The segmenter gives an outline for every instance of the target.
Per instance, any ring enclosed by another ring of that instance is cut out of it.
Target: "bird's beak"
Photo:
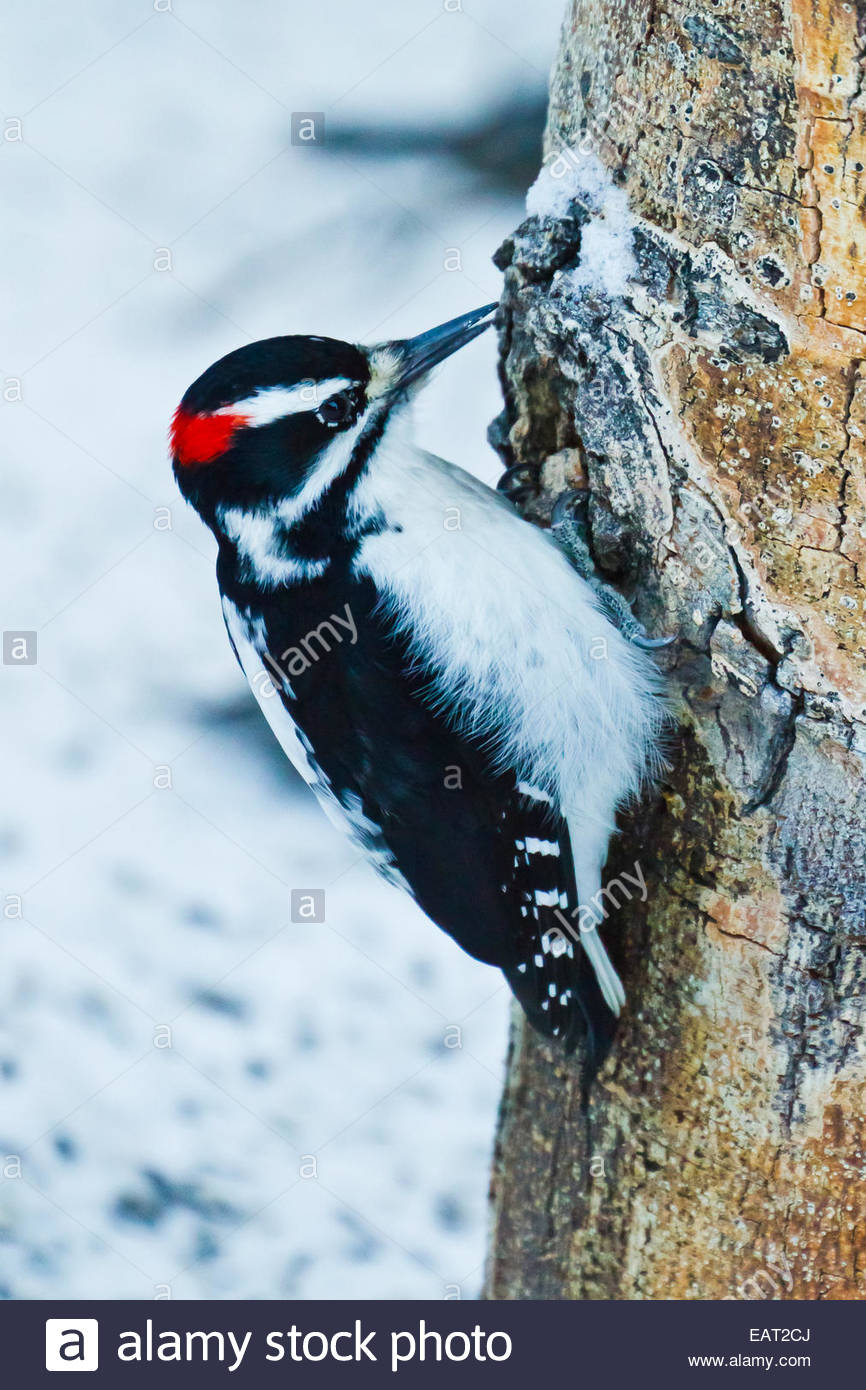
[[[395,341],[388,346],[400,356],[401,368],[395,385],[398,391],[423,376],[439,363],[480,334],[493,323],[497,304],[493,303],[447,322],[410,339]]]

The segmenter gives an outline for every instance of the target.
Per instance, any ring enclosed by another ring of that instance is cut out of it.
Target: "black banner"
[[[673,1387],[742,1379],[744,1372],[795,1384],[827,1385],[862,1370],[862,1310],[858,1304],[787,1302],[532,1303],[308,1302],[71,1302],[0,1303],[0,1343],[5,1384],[17,1387],[56,1384],[55,1376],[72,1369],[118,1389],[160,1384],[318,1387],[338,1385],[416,1387],[451,1384],[534,1388],[548,1376],[565,1385],[629,1386],[647,1382]]]

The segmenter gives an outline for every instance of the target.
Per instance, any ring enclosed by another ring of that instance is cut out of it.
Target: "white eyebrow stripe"
[[[319,381],[305,380],[291,387],[275,386],[263,389],[251,396],[218,409],[213,415],[243,415],[251,428],[268,424],[287,415],[315,410],[334,393],[355,383],[342,376]]]

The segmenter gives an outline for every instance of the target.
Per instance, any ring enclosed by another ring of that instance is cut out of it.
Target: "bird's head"
[[[412,338],[363,347],[324,337],[284,336],[256,342],[235,350],[212,365],[189,387],[173,418],[170,435],[175,474],[181,491],[209,524],[216,526],[222,509],[253,510],[288,502],[299,512],[313,508],[335,481],[360,475],[392,419],[432,368],[491,325],[496,305],[489,305]]]

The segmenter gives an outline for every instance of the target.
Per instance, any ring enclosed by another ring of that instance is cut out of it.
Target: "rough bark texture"
[[[606,935],[630,996],[616,1045],[583,1112],[577,1067],[516,1023],[493,1179],[493,1228],[487,1291],[492,1298],[862,1298],[866,1292],[866,1068],[863,1048],[866,924],[866,444],[866,111],[863,4],[832,1],[573,0],[553,79],[546,157],[577,145],[595,152],[629,197],[638,277],[622,299],[569,288],[592,212],[576,203],[563,220],[530,219],[499,252],[506,274],[502,372],[507,406],[492,434],[508,464],[524,463],[539,492],[526,507],[543,525],[556,493],[588,477],[594,560],[629,596],[649,631],[680,633],[666,660],[681,726],[659,796],[628,817],[610,855],[609,875],[640,860],[650,892],[609,921]]]

